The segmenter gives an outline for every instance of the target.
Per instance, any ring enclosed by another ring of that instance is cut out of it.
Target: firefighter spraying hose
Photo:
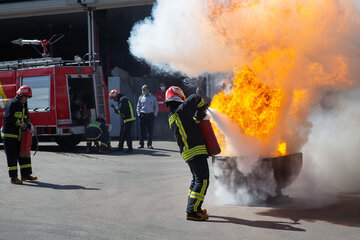
[[[30,180],[30,181],[37,180],[37,176],[32,176],[32,168],[30,155],[31,145],[31,126],[27,103],[28,98],[32,98],[32,92],[30,87],[26,85],[22,85],[16,92],[16,97],[10,100],[6,103],[3,121],[3,127],[1,135],[4,142],[4,149],[6,154],[8,166],[9,176],[11,179],[10,183],[17,184],[21,184],[25,181]],[[21,180],[17,177],[18,171],[18,161],[20,166]]]
[[[212,130],[209,120],[203,120],[206,115],[206,111],[207,107],[201,95],[197,94],[193,94],[186,98],[182,90],[179,87],[173,86],[166,91],[166,98],[165,102],[170,109],[169,120],[169,124],[178,144],[182,158],[188,163],[193,177],[190,185],[186,213],[187,220],[200,221],[206,221],[208,218],[207,209],[201,208],[209,185],[209,169],[207,159],[208,155],[214,155],[219,153],[220,149],[215,136]]]

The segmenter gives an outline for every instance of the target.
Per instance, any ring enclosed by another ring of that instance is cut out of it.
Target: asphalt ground
[[[114,152],[110,154],[85,154],[85,142],[71,151],[63,151],[54,143],[42,143],[36,155],[32,157],[33,172],[39,179],[34,182],[27,182],[23,185],[14,185],[9,183],[5,154],[0,151],[0,197],[0,240],[49,239],[92,239],[96,240],[115,239],[239,239],[247,240],[282,239],[323,239],[332,240],[343,239],[360,240],[360,193],[336,195],[336,201],[328,205],[320,207],[310,207],[303,202],[312,202],[312,196],[302,196],[297,194],[295,189],[290,189],[291,201],[267,203],[260,206],[221,205],[215,194],[214,179],[209,158],[211,175],[210,184],[204,205],[207,209],[210,216],[208,222],[195,222],[185,220],[185,211],[188,191],[191,175],[187,165],[180,157],[176,143],[168,141],[154,141],[154,149],[135,150],[133,154]],[[113,142],[113,147],[118,144]]]

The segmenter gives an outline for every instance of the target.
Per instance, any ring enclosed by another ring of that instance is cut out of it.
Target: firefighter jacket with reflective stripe
[[[88,128],[95,128],[99,129],[99,130],[101,133],[106,132],[106,124],[102,121],[94,121],[96,122],[91,122],[88,126]]]
[[[98,120],[100,121],[91,122],[88,126],[86,130],[85,135],[86,139],[90,141],[94,141],[98,140],[101,136],[103,134],[107,132],[106,124],[104,121]]]
[[[30,124],[28,108],[27,103],[23,104],[22,103],[20,97],[16,97],[6,102],[4,115],[3,122],[3,127],[1,135],[3,137],[13,138],[17,138],[20,142],[21,136],[21,134],[20,123],[23,122],[27,123],[29,128],[31,126]]]
[[[116,110],[118,114],[120,114],[123,118],[124,123],[136,120],[134,113],[134,111],[132,105],[130,101],[127,97],[123,96],[118,100],[118,106]]]
[[[193,94],[188,97],[177,109],[169,114],[169,124],[172,131],[177,141],[177,143],[180,149],[180,152],[184,160],[187,161],[192,159],[196,156],[200,155],[204,157],[208,157],[208,155],[201,132],[200,131],[194,118],[195,114],[198,110],[205,110],[205,104],[203,98],[198,94]]]

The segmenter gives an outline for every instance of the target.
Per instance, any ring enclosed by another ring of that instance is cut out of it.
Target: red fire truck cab
[[[110,127],[110,118],[107,91],[104,81],[102,71],[100,66],[81,66],[73,62],[68,61],[64,61],[60,58],[40,58],[34,59],[0,62],[0,122],[1,128],[4,114],[4,108],[7,100],[15,97],[17,89],[22,85],[27,85],[31,87],[32,91],[32,97],[28,101],[29,112],[34,131],[40,140],[43,138],[53,138],[60,146],[69,147],[77,145],[83,138],[87,124],[95,120],[97,116],[102,115],[105,117],[108,126]]]

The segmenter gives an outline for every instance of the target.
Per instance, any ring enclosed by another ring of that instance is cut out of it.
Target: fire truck
[[[108,126],[110,127],[110,116],[107,91],[102,72],[101,66],[86,66],[80,61],[71,61],[46,56],[41,58],[0,62],[0,122],[1,128],[4,114],[4,109],[6,102],[16,96],[16,90],[22,85],[27,85],[31,87],[32,91],[32,97],[28,101],[29,112],[34,132],[40,140],[46,138],[54,139],[60,146],[67,147],[71,147],[77,145],[83,138],[88,122],[95,120],[97,116],[102,115],[105,117]]]

